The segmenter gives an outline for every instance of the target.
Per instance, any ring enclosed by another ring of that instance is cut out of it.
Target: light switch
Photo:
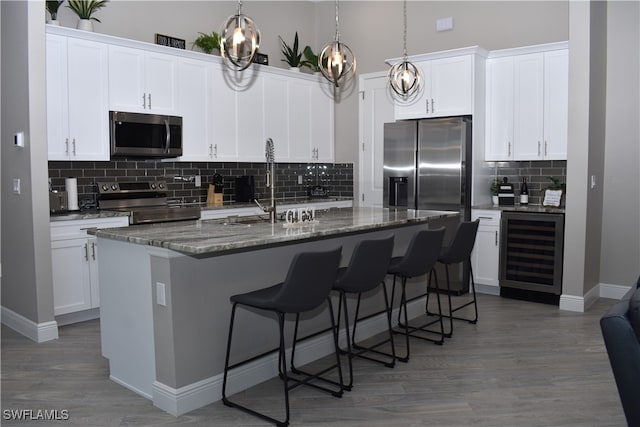
[[[596,187],[596,177],[595,175],[591,175],[591,177],[590,188],[593,189]]]
[[[21,194],[21,180],[18,178],[13,178],[13,193],[16,194]]]

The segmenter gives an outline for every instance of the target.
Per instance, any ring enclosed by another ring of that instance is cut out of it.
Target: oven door
[[[110,135],[111,157],[134,157],[167,158],[182,156],[182,117],[162,115],[124,112],[110,111]]]

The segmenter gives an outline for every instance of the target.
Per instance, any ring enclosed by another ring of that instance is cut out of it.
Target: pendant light
[[[257,51],[260,43],[260,32],[251,18],[242,13],[242,1],[239,0],[236,14],[229,17],[223,25],[220,31],[221,36],[220,43],[220,51],[223,59],[227,66],[237,71],[242,71],[250,66]]]
[[[419,91],[421,84],[421,76],[416,66],[412,63],[408,61],[407,50],[407,2],[404,0],[404,36],[403,41],[404,45],[403,52],[403,60],[397,64],[393,65],[389,71],[388,77],[390,86],[395,94],[403,101],[407,101],[413,98]]]
[[[335,18],[336,24],[335,39],[324,47],[318,57],[318,65],[322,75],[336,87],[339,87],[339,83],[342,79],[346,79],[355,74],[356,68],[356,60],[350,48],[339,40],[339,19],[338,0],[335,0]]]

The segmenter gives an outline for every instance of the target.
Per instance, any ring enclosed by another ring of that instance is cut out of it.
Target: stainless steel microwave
[[[111,157],[134,157],[167,158],[182,156],[182,117],[163,115],[126,112],[109,111],[110,123],[110,137]]]

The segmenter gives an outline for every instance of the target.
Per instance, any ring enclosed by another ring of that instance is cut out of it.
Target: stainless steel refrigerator
[[[400,121],[384,124],[383,201],[384,207],[405,207],[409,209],[444,210],[460,212],[460,220],[470,220],[470,215],[472,166],[471,116]],[[458,293],[468,291],[468,278],[461,280],[463,268],[459,267],[452,278],[452,289]],[[440,283],[444,283],[444,274],[439,273]],[[453,230],[448,230],[445,239],[450,238]]]

